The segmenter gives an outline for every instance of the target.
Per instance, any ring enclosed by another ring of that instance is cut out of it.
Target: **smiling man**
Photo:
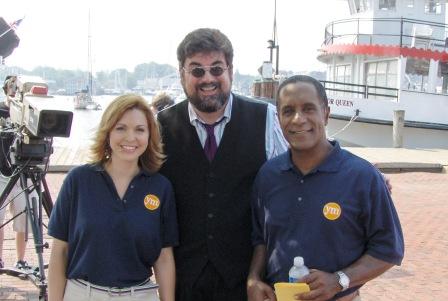
[[[281,128],[290,146],[289,151],[267,162],[261,168],[254,183],[253,204],[253,237],[254,253],[248,280],[249,301],[276,300],[272,287],[275,282],[288,282],[288,272],[296,256],[303,257],[306,265],[311,269],[309,275],[300,280],[310,286],[311,291],[296,297],[301,300],[342,300],[346,301],[359,300],[359,288],[365,283],[383,273],[394,265],[400,265],[404,252],[404,245],[400,223],[389,192],[383,177],[376,168],[366,161],[340,148],[338,142],[327,140],[325,129],[330,111],[324,87],[316,79],[306,76],[292,76],[279,85],[277,97],[277,107]]]
[[[161,124],[165,153],[167,157],[161,171],[172,182],[175,191],[180,235],[180,245],[174,250],[177,274],[176,301],[247,301],[246,280],[252,254],[250,197],[253,181],[260,167],[266,160],[287,150],[287,145],[280,130],[274,106],[259,102],[231,93],[233,74],[233,48],[228,38],[217,29],[202,28],[189,33],[180,44],[177,52],[181,81],[187,100],[160,112],[158,118]]]

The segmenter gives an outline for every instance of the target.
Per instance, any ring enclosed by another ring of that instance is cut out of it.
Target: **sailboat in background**
[[[91,38],[90,14],[90,13],[89,10],[88,25],[88,81],[85,89],[75,93],[74,100],[74,109],[90,109],[99,110],[101,109],[101,105],[94,101],[92,97],[93,80],[92,69],[92,61]]]

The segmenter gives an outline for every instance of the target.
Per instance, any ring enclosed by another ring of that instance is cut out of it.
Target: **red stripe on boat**
[[[342,44],[335,45],[329,45],[322,47],[321,51],[322,51],[321,55],[336,54],[351,54],[362,55],[385,56],[398,56],[411,57],[421,59],[432,59],[437,61],[448,62],[448,52],[433,50],[414,48],[402,47],[398,46],[380,45],[364,45]]]

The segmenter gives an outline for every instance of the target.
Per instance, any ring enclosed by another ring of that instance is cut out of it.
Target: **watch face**
[[[337,272],[337,273],[339,277],[339,284],[342,286],[343,290],[346,290],[349,286],[350,281],[347,275],[341,271]]]

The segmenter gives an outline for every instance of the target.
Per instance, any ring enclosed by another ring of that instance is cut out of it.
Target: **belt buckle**
[[[122,288],[116,287],[110,287],[109,289],[108,287],[108,292],[109,296],[122,296],[128,293],[129,293],[129,289]]]

